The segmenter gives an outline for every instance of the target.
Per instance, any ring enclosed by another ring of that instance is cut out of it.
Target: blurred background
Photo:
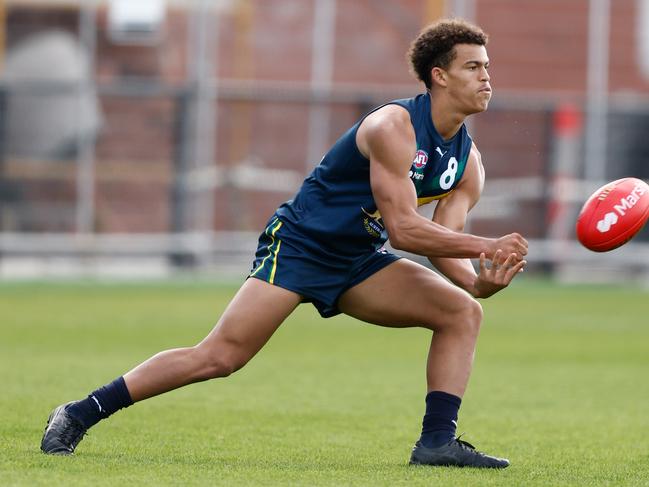
[[[291,197],[334,140],[373,106],[424,91],[409,73],[405,52],[420,29],[441,16],[462,16],[479,24],[491,37],[488,47],[494,95],[488,112],[473,117],[468,124],[485,162],[487,181],[483,198],[472,213],[467,231],[493,237],[518,230],[531,241],[530,271],[564,281],[635,281],[649,285],[649,233],[646,229],[628,245],[603,255],[586,251],[575,241],[574,224],[579,208],[593,190],[610,180],[628,176],[649,179],[649,0],[15,0],[0,1],[0,278],[120,277],[157,278],[183,274],[240,278],[248,272],[258,236],[274,208]]]

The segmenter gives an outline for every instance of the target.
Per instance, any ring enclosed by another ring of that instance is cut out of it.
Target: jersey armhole
[[[410,122],[414,130],[414,122],[412,118],[412,114],[410,110],[405,106],[396,100],[388,102],[374,108],[361,117],[356,123],[356,127],[354,131],[354,146],[358,154],[362,157],[369,162],[369,160],[360,150],[356,141],[356,136],[359,128],[366,118],[377,111],[387,106],[392,105],[396,105],[401,107],[407,111],[409,116]]]

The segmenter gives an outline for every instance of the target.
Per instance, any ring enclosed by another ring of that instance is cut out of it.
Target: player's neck
[[[459,111],[449,102],[448,98],[437,96],[430,94],[431,98],[431,114],[433,125],[440,136],[445,140],[451,139],[460,129],[466,118],[465,114]]]

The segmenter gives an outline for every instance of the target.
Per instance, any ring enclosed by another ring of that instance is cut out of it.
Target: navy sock
[[[461,398],[451,394],[441,391],[430,391],[426,397],[426,412],[423,419],[422,430],[420,441],[425,447],[434,448],[444,445],[455,438],[458,414],[461,403]]]
[[[67,407],[66,411],[82,423],[87,429],[116,412],[133,404],[130,394],[127,388],[123,376],[119,378],[108,384],[95,390],[86,398],[76,402]]]

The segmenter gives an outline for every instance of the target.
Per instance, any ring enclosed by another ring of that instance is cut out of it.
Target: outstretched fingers
[[[489,270],[493,278],[494,282],[505,285],[509,284],[516,274],[522,271],[527,262],[524,260],[519,260],[519,257],[514,253],[509,254],[506,259],[501,249],[496,251]],[[486,272],[486,263],[481,258],[481,272]]]
[[[502,249],[498,249],[495,253],[491,261],[491,270],[497,271],[502,268],[503,264],[504,264],[503,259],[503,253]]]
[[[513,265],[510,265],[517,259],[513,258],[509,266],[505,265],[506,272],[505,277],[505,283],[508,285],[518,273],[523,272],[525,265],[527,264],[527,260],[522,260]],[[509,261],[512,256],[506,260]]]
[[[480,255],[479,266],[479,273],[484,275],[487,271],[486,262],[486,255],[483,251]]]

